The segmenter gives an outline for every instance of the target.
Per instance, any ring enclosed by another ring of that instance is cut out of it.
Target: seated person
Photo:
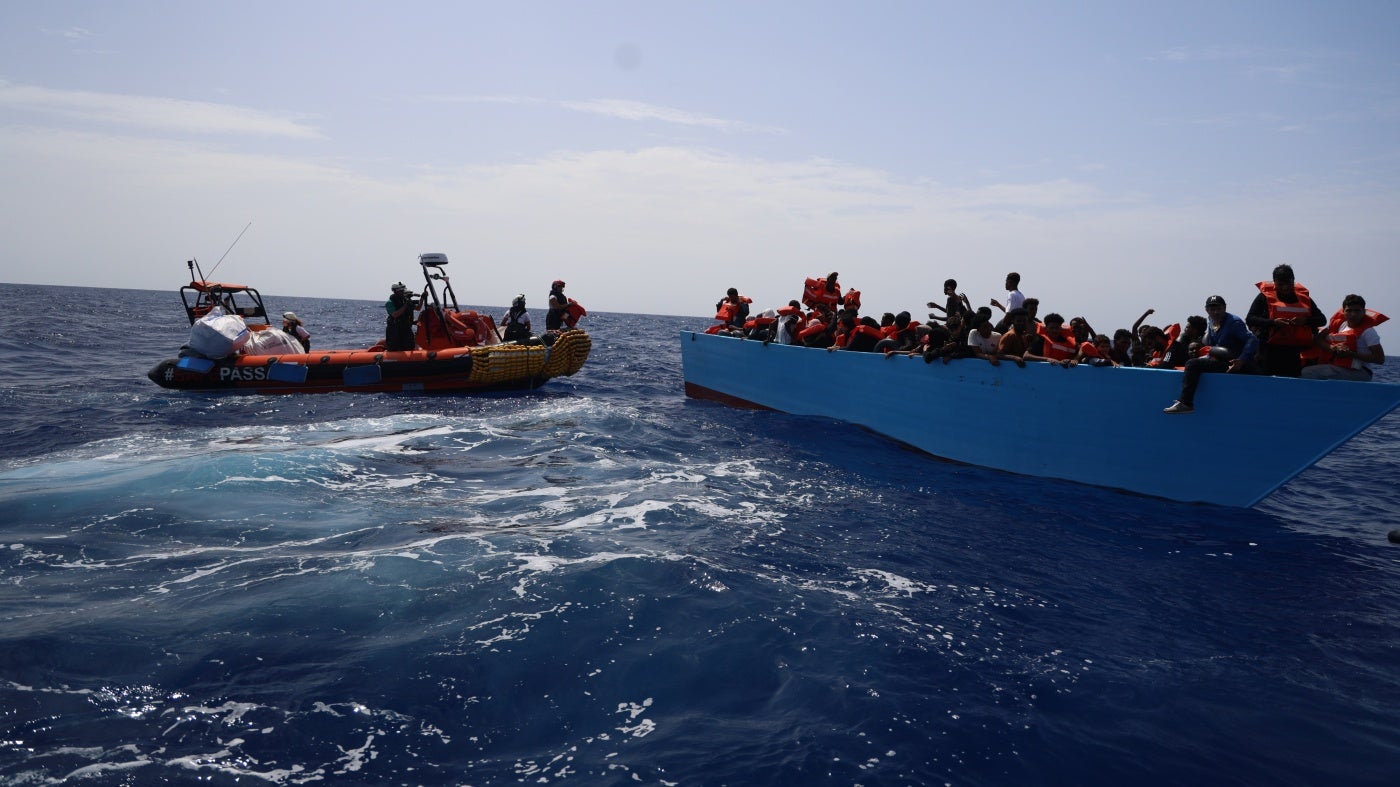
[[[1186,414],[1194,412],[1194,398],[1202,373],[1249,373],[1253,370],[1254,358],[1259,345],[1257,336],[1248,329],[1242,319],[1226,311],[1226,303],[1220,295],[1214,295],[1207,299],[1205,307],[1209,319],[1203,344],[1212,348],[1207,355],[1192,358],[1185,364],[1181,393],[1178,399],[1162,411],[1167,414]]]
[[[897,315],[893,315],[892,324],[884,329],[885,337],[880,340],[874,349],[885,353],[887,356],[892,353],[910,353],[918,348],[918,334],[911,315],[908,311],[902,311]]]
[[[993,330],[993,322],[989,319],[983,319],[978,321],[972,331],[968,334],[967,345],[972,357],[982,358],[993,365],[999,365],[1001,334]]]
[[[1188,360],[1198,355],[1200,346],[1206,330],[1206,319],[1199,315],[1192,315],[1187,318],[1187,322],[1181,333],[1175,340],[1171,341],[1159,364],[1160,368],[1183,368]]]
[[[1029,336],[1033,331],[1029,314],[1024,308],[1017,308],[1008,313],[1007,317],[1010,324],[1009,330],[1003,333],[998,348],[1000,358],[1014,361],[1020,368],[1025,366],[1025,356],[1029,349]]]
[[[1044,323],[1036,330],[1043,343],[1040,353],[1028,352],[1024,359],[1034,361],[1044,361],[1058,364],[1066,368],[1073,365],[1073,360],[1078,352],[1078,345],[1065,325],[1063,316],[1053,312],[1046,315]]]
[[[1361,296],[1353,294],[1344,298],[1342,312],[1344,319],[1340,322],[1334,317],[1325,336],[1319,339],[1319,346],[1326,351],[1323,362],[1302,368],[1301,376],[1308,379],[1338,379],[1369,382],[1374,374],[1370,366],[1384,364],[1385,356],[1374,326],[1388,320],[1384,315],[1368,311]]]
[[[1121,365],[1111,356],[1112,342],[1108,336],[1101,334],[1094,336],[1093,341],[1081,343],[1072,365],[1079,365],[1083,364],[1098,367],[1117,367]]]

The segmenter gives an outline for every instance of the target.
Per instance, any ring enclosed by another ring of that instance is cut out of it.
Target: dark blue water
[[[143,374],[188,333],[174,293],[0,285],[0,414],[0,783],[11,784],[815,784],[1394,784],[1400,781],[1400,554],[1384,537],[1400,523],[1400,424],[1394,414],[1250,511],[1183,505],[938,462],[858,429],[818,419],[733,410],[683,397],[677,331],[704,321],[622,314],[589,316],[595,351],[584,371],[532,393],[473,397],[360,395],[261,397],[177,394],[153,386]],[[376,303],[271,297],[271,308],[301,314],[319,347],[365,345],[377,338],[383,318]],[[1201,464],[1177,473],[1218,472],[1287,433],[1269,423],[1254,446],[1203,446]]]

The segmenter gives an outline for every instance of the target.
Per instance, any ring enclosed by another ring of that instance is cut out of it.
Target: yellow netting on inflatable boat
[[[560,334],[553,345],[550,356],[544,366],[543,373],[545,377],[570,376],[579,371],[585,363],[591,350],[591,337],[583,330],[569,330]]]
[[[584,331],[568,331],[561,334],[550,349],[540,345],[527,346],[508,344],[479,347],[472,350],[473,364],[469,379],[471,383],[492,384],[536,378],[542,380],[563,375],[572,375],[582,367],[591,349],[591,338]]]

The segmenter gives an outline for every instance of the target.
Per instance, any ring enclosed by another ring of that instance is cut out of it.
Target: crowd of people
[[[1384,363],[1384,352],[1374,327],[1388,318],[1366,307],[1364,298],[1352,293],[1330,318],[1316,304],[1306,288],[1296,282],[1292,268],[1284,263],[1274,269],[1270,280],[1257,283],[1259,291],[1243,319],[1228,312],[1224,298],[1214,294],[1205,301],[1205,313],[1162,327],[1145,323],[1156,311],[1148,308],[1131,327],[1099,334],[1082,315],[1067,320],[1055,311],[1040,315],[1040,302],[1021,293],[1019,272],[1006,275],[1006,304],[994,298],[987,306],[975,307],[953,278],[944,282],[944,302],[928,302],[928,320],[915,320],[909,311],[882,314],[879,319],[861,314],[860,291],[841,287],[838,273],[805,280],[801,299],[754,314],[749,299],[732,286],[716,305],[716,323],[708,332],[761,341],[838,351],[880,352],[886,355],[920,356],[927,363],[979,358],[993,365],[1039,363],[1112,367],[1135,366],[1183,370],[1181,395],[1163,411],[1170,414],[1192,413],[1201,375],[1209,373],[1261,374],[1318,379],[1371,380],[1372,366]]]

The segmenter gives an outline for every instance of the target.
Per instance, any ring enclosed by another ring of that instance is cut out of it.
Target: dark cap
[[[1205,303],[1206,307],[1216,306],[1225,307],[1226,303],[1222,296],[1214,295],[1208,298]]]

